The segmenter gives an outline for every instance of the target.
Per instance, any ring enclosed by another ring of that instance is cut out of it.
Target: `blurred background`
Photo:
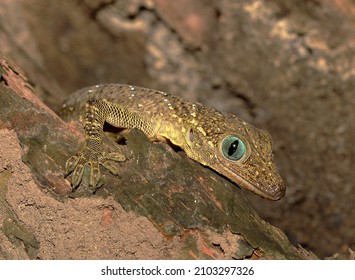
[[[162,90],[235,114],[260,128],[268,130],[273,137],[276,162],[288,188],[285,198],[277,202],[268,201],[244,191],[262,218],[283,230],[293,244],[299,244],[323,258],[355,248],[355,173],[354,169],[355,77],[355,0],[349,0],[196,0],[192,1],[144,0],[69,0],[65,1],[45,0],[0,0],[0,51],[10,57],[20,66],[37,90],[40,97],[48,106],[57,112],[67,96],[78,88],[100,83],[125,83]]]

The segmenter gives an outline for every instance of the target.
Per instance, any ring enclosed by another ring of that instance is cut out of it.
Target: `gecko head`
[[[278,200],[284,196],[285,192],[285,186],[279,174],[273,158],[272,147],[272,139],[268,132],[258,129],[242,121],[242,125],[234,126],[231,123],[230,126],[220,126],[220,131],[204,131],[204,135],[197,136],[200,133],[195,133],[195,143],[194,148],[200,156],[196,160],[210,167],[234,182],[239,186],[248,189],[265,198],[272,200]]]
[[[216,171],[220,172],[242,187],[246,188],[265,198],[273,200],[277,200],[283,197],[285,193],[285,186],[279,174],[273,158],[272,147],[272,139],[268,132],[251,127],[245,127],[245,129],[227,133],[220,136],[216,149]]]

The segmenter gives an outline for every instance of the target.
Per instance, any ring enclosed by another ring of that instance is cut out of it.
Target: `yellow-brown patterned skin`
[[[240,186],[250,190],[263,197],[276,201],[285,195],[285,186],[278,172],[273,159],[271,138],[268,132],[259,129],[231,114],[226,114],[198,103],[192,103],[175,96],[159,91],[134,86],[117,84],[104,84],[81,89],[70,96],[63,106],[62,115],[67,121],[79,119],[85,120],[86,144],[82,151],[68,160],[66,166],[67,173],[73,172],[72,183],[74,187],[80,184],[83,172],[83,167],[88,164],[91,168],[90,184],[94,186],[98,183],[100,176],[99,166],[102,165],[112,172],[116,173],[109,160],[124,160],[124,156],[117,153],[106,153],[101,147],[103,128],[105,122],[117,127],[126,128],[137,128],[144,132],[151,140],[168,139],[174,144],[182,148],[190,158],[215,170]],[[240,149],[240,158],[233,156],[236,149]]]

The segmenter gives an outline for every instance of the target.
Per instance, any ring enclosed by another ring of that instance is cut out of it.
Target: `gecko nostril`
[[[285,186],[282,182],[280,185],[275,185],[270,188],[274,189],[274,193],[272,195],[272,200],[278,200],[285,196],[285,190],[286,192]]]
[[[81,152],[67,161],[66,170],[73,173],[72,183],[75,188],[80,184],[83,174],[83,167],[87,165],[91,166],[90,175],[90,185],[95,186],[99,183],[100,176],[99,169],[100,164],[107,169],[114,170],[103,159],[106,152],[103,145],[103,125],[107,123],[120,129],[138,128],[151,140],[168,139],[173,144],[186,151],[188,156],[200,163],[211,167],[238,184],[266,198],[277,200],[284,196],[285,188],[274,164],[271,154],[271,138],[269,134],[250,125],[231,114],[224,114],[214,109],[198,103],[192,103],[162,92],[128,85],[106,84],[82,89],[73,94],[66,102],[65,116],[68,121],[77,118],[85,121],[86,145]]]

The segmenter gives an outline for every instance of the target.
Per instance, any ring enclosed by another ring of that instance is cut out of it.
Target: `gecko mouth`
[[[226,177],[242,188],[249,190],[262,197],[267,199],[276,201],[277,200],[281,199],[285,194],[285,186],[284,182],[280,179],[275,184],[265,185],[261,185],[258,183],[251,182],[251,181],[243,177],[239,176],[236,177],[239,179],[230,179],[236,176],[236,173],[232,171],[225,167],[224,172],[225,173],[229,173]],[[228,175],[232,175],[233,176],[228,176]]]
[[[239,178],[241,182],[234,182],[249,190],[265,198],[272,200],[278,200],[285,196],[285,186],[282,180],[281,182],[280,180],[279,184],[275,184],[262,187],[257,183],[252,183],[246,179],[241,177],[239,177]]]

